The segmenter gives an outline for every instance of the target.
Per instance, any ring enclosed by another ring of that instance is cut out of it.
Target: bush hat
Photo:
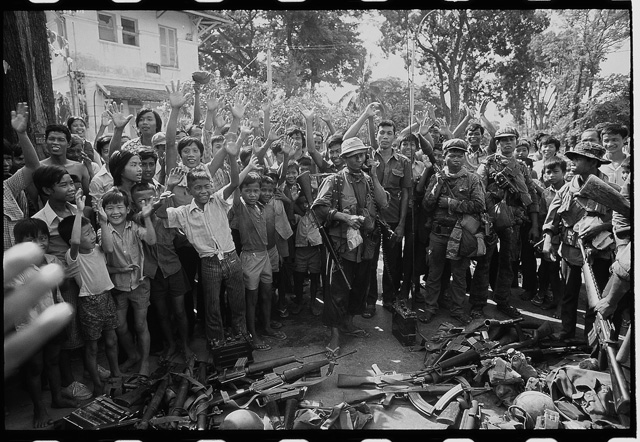
[[[587,141],[585,142],[580,142],[570,151],[565,152],[565,156],[570,159],[572,159],[576,156],[581,156],[598,160],[602,164],[608,164],[612,162],[603,158],[606,152],[605,148],[598,144]]]
[[[342,142],[342,146],[341,157],[348,157],[361,152],[366,151],[369,149],[358,137],[354,137],[346,139]]]

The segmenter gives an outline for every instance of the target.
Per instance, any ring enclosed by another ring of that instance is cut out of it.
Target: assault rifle
[[[290,384],[302,378],[306,375],[315,372],[325,365],[334,364],[336,360],[350,355],[358,350],[354,350],[350,352],[331,359],[326,359],[302,364],[301,366],[286,370],[281,374],[271,373],[254,382],[246,389],[239,389],[230,394],[222,390],[213,398],[209,402],[210,407],[218,406],[235,399],[250,395],[268,395],[270,390]]]
[[[598,342],[601,352],[605,352],[611,378],[612,387],[615,409],[617,413],[624,414],[629,413],[631,400],[626,380],[623,373],[620,365],[617,359],[618,340],[616,339],[615,328],[610,320],[603,318],[601,314],[597,312],[592,329],[588,336],[590,345]],[[583,271],[588,303],[590,308],[594,308],[601,297],[588,257],[581,239],[579,239],[578,244],[582,253],[583,259]]]
[[[247,361],[247,357],[239,358],[233,368],[224,369],[222,373],[210,380],[223,384],[242,378],[249,376],[249,377],[265,371],[269,371],[275,368],[296,362],[303,363],[302,359],[313,356],[325,353],[325,351],[323,351],[300,357],[294,356],[293,355],[254,363],[246,365]]]

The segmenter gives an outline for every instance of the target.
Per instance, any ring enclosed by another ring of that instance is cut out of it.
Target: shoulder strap
[[[343,210],[342,209],[341,204],[341,200],[340,196],[342,193],[344,183],[343,178],[338,172],[333,175],[333,182],[332,191],[331,206],[335,208],[339,211]]]

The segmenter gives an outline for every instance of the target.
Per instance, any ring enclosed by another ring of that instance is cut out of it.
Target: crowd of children
[[[418,124],[399,131],[392,120],[379,120],[380,104],[372,102],[353,125],[338,133],[324,116],[328,134],[315,124],[315,110],[299,108],[305,127],[285,127],[282,122],[271,122],[269,103],[262,105],[262,123],[244,119],[249,100],[242,95],[226,105],[230,119],[220,118],[224,105],[212,95],[206,99],[206,123],[181,130],[177,120],[187,101],[186,88],[172,82],[166,89],[171,112],[164,131],[159,113],[147,107],[133,118],[113,103],[105,113],[95,143],[88,142],[83,118],[71,117],[67,125],[50,124],[45,133],[47,159],[39,159],[26,133],[29,116],[27,104],[21,102],[10,116],[19,144],[4,143],[4,251],[20,242],[35,242],[46,252],[42,264],[59,263],[67,275],[59,290],[49,294],[21,323],[28,323],[48,306],[64,300],[76,308],[71,324],[28,361],[27,385],[34,404],[34,428],[50,423],[41,399],[40,374],[46,370],[54,407],[65,407],[102,393],[105,379],[132,372],[148,375],[152,337],[163,343],[162,358],[194,355],[189,344],[197,324],[201,324],[211,352],[233,339],[245,339],[257,351],[270,351],[269,339],[287,340],[282,321],[306,307],[332,330],[326,353],[336,355],[340,350],[340,335],[367,337],[369,332],[354,325],[353,316],[373,317],[378,304],[391,311],[398,300],[408,300],[422,322],[428,323],[442,306],[463,325],[483,316],[490,289],[499,311],[514,319],[522,314],[509,302],[522,274],[522,298],[543,309],[557,309],[562,322],[561,338],[575,337],[582,259],[578,241],[590,248],[596,282],[604,290],[616,250],[628,237],[610,235],[617,224],[610,209],[579,194],[579,190],[591,174],[620,188],[628,183],[631,165],[628,128],[612,123],[585,130],[576,146],[563,145],[555,136],[543,134],[527,141],[512,126],[495,130],[484,116],[485,102],[477,116],[469,109],[455,130],[435,118],[432,105]],[[72,378],[70,351],[84,347],[83,363],[93,390]],[[157,336],[152,336],[147,319],[150,305],[158,319]],[[100,338],[103,342],[109,369],[97,365]],[[122,134],[132,119],[140,137],[129,139]],[[370,146],[365,145],[357,134],[368,123]],[[18,286],[39,270],[34,266],[15,280]],[[382,286],[378,288],[377,260],[383,259]],[[627,302],[622,301],[614,316],[620,322]],[[309,300],[304,297],[305,280],[309,279]],[[103,134],[110,123],[114,133]]]

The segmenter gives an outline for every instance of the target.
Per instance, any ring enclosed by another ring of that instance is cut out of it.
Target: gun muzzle
[[[490,327],[504,326],[511,325],[515,324],[524,320],[523,316],[522,317],[516,318],[507,320],[503,320],[489,319],[485,320],[485,326]]]

